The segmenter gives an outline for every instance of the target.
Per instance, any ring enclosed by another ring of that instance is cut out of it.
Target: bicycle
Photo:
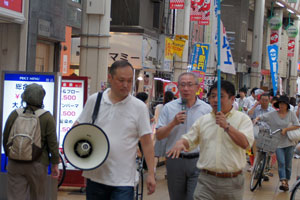
[[[269,170],[271,168],[269,165],[270,160],[271,156],[276,150],[277,147],[280,140],[280,136],[277,134],[282,131],[280,130],[282,129],[278,129],[272,132],[270,129],[269,125],[264,122],[259,122],[257,123],[258,129],[258,137],[256,140],[256,144],[258,151],[255,161],[254,167],[251,176],[250,189],[252,192],[256,189],[259,184],[260,188],[262,182],[266,176],[266,174],[265,170]]]
[[[137,178],[138,180],[135,187],[134,195],[134,199],[137,200],[142,200],[143,198],[143,189],[144,175],[143,177],[144,171],[144,157],[140,142],[138,144],[140,151],[141,154],[140,155],[136,157],[136,161],[138,177]]]
[[[66,167],[64,159],[62,155],[61,151],[59,151],[59,159],[60,157],[59,167],[58,165],[60,172],[58,179],[58,188],[62,185],[66,174]]]
[[[298,192],[300,189],[300,179],[298,179],[294,185],[292,187],[291,193],[290,200],[300,200],[300,192]]]

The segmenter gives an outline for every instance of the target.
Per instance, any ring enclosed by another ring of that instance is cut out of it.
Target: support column
[[[258,66],[256,67],[251,66],[250,83],[251,88],[256,87],[260,87],[261,80],[260,79],[261,74],[262,58],[263,32],[264,14],[265,4],[265,0],[256,0],[255,3],[254,29],[253,33],[252,50],[252,57],[251,62],[252,64],[256,62],[258,63]]]
[[[80,46],[80,68],[79,66],[81,76],[87,76],[90,78],[89,85],[89,94],[99,91],[101,88],[101,82],[107,82],[108,58],[109,41],[110,33],[109,35],[110,27],[110,20],[111,0],[105,0],[105,8],[104,15],[96,14],[86,14],[87,0],[83,0],[82,21],[82,30]]]
[[[19,63],[18,70],[21,71],[26,71],[26,66],[27,48],[28,28],[28,19],[29,5],[29,1],[24,1],[24,16],[26,20],[25,20],[24,24],[20,25],[20,39],[19,56]]]
[[[190,23],[190,0],[185,0],[185,6],[184,10],[177,10],[176,23],[176,29],[175,34],[180,35],[186,35],[191,36],[189,35]],[[189,40],[187,40],[185,44],[185,45],[183,53],[182,58],[177,57],[177,55],[175,56],[174,65],[174,81],[177,81],[179,75],[183,72],[187,71],[188,59],[189,44]]]
[[[298,33],[295,39],[295,43],[294,56],[289,59],[291,59],[291,63],[290,76],[288,81],[289,87],[289,91],[287,91],[289,95],[289,96],[293,97],[291,96],[295,97],[297,92],[296,90],[297,88],[297,72],[298,64],[299,46],[299,35]],[[298,19],[294,19],[294,26],[296,26],[299,30],[299,21]]]

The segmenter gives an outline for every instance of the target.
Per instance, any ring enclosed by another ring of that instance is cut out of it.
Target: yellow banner
[[[182,57],[183,52],[185,44],[185,40],[176,40],[176,38],[173,42],[173,48],[174,54],[179,55],[177,56]]]
[[[165,40],[165,59],[169,60],[173,60],[173,40],[169,38],[166,37]]]
[[[175,40],[182,40],[183,39],[188,40],[188,35],[175,35]]]

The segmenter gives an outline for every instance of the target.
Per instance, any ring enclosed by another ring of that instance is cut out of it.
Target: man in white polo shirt
[[[107,160],[99,167],[93,170],[83,172],[83,176],[87,178],[87,187],[86,192],[87,200],[105,199],[114,200],[132,200],[134,197],[134,183],[136,171],[136,165],[135,161],[138,141],[140,140],[148,168],[147,185],[149,195],[155,191],[154,164],[154,151],[151,136],[152,131],[150,126],[148,109],[144,103],[131,95],[130,95],[133,79],[133,67],[128,61],[115,61],[110,68],[108,78],[111,88],[103,92],[102,98],[98,115],[95,124],[103,129],[107,135],[110,143],[110,151]],[[89,97],[83,110],[76,123],[90,123],[97,96],[97,92]]]

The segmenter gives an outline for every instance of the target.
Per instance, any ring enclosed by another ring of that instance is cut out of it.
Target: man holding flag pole
[[[218,66],[217,70],[218,76],[218,81],[210,88],[209,95],[209,102],[213,109],[212,112],[201,117],[195,122],[189,132],[181,137],[170,151],[167,152],[167,156],[171,158],[178,158],[181,151],[192,151],[198,144],[200,147],[200,155],[197,165],[200,171],[196,188],[194,194],[194,199],[198,200],[202,199],[216,200],[220,199],[225,200],[238,200],[243,199],[244,177],[242,169],[246,166],[246,150],[252,146],[254,140],[252,123],[249,117],[245,114],[234,109],[232,105],[235,98],[235,87],[231,82],[222,80],[222,82],[220,77],[221,73],[220,64],[221,59],[220,52],[221,47],[220,42],[220,0],[217,0],[218,4],[217,15],[218,13]]]

